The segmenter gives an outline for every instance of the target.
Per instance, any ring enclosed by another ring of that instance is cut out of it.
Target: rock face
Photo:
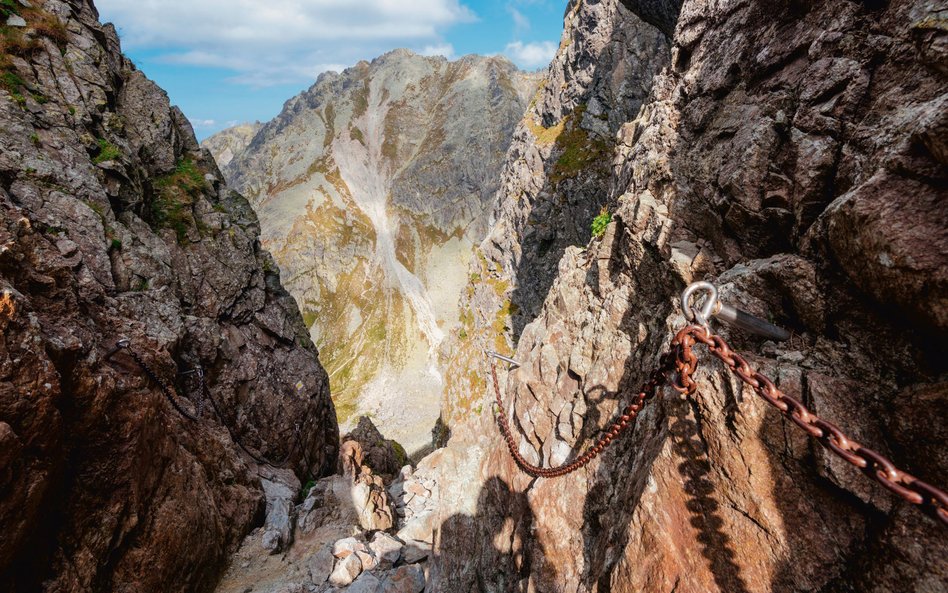
[[[359,517],[359,523],[365,530],[383,530],[390,529],[394,524],[394,513],[390,507],[388,496],[382,477],[374,472],[370,466],[366,465],[366,452],[363,444],[357,441],[344,439],[340,451],[340,465],[341,473],[351,481],[352,502]]]
[[[230,130],[204,143],[216,154],[230,183],[250,199],[261,219],[263,245],[273,252],[287,286],[299,302],[331,379],[333,396],[345,431],[363,413],[371,413],[382,430],[414,453],[428,442],[427,435],[438,416],[442,380],[437,371],[437,348],[444,334],[460,322],[457,305],[474,243],[483,239],[506,148],[540,77],[520,72],[504,58],[468,56],[454,62],[397,50],[339,73],[325,73],[309,90],[289,100],[279,116],[264,126],[243,151],[229,161]]]
[[[293,299],[280,285],[277,267],[259,243],[259,224],[247,201],[225,185],[210,154],[201,150],[185,117],[121,53],[114,27],[98,24],[96,10],[87,0],[4,2],[3,15],[14,11],[27,26],[3,30],[0,64],[0,454],[0,589],[7,591],[207,591],[215,584],[227,556],[251,527],[264,521],[264,494],[252,462],[241,453],[229,431],[256,455],[279,461],[303,478],[334,470],[339,437],[326,377]],[[177,411],[125,350],[106,356],[121,336],[130,339],[131,350],[166,384],[179,387],[174,403],[194,421]],[[204,369],[206,384],[224,418],[219,418],[199,387],[198,374],[178,375],[199,365]]]
[[[948,487],[943,413],[948,397],[939,333],[945,330],[948,212],[945,131],[948,114],[946,35],[938,3],[911,0],[882,3],[693,1],[676,2],[608,1],[574,3],[567,12],[563,44],[507,155],[494,225],[476,260],[462,315],[471,315],[466,336],[452,335],[444,414],[453,435],[443,456],[439,526],[429,588],[438,591],[938,591],[948,588],[944,527],[874,483],[814,442],[701,350],[697,395],[684,399],[668,388],[650,402],[627,433],[583,470],[558,479],[533,479],[517,470],[493,424],[481,348],[505,350],[523,364],[500,378],[521,455],[549,467],[577,457],[628,402],[684,320],[674,301],[684,285],[698,278],[716,282],[725,301],[793,330],[793,340],[775,345],[715,322],[712,328],[783,390],[925,481]],[[589,222],[603,204],[614,216],[603,237],[589,240]]]
[[[590,236],[590,222],[603,206],[615,207],[608,190],[612,172],[609,165],[619,127],[635,117],[649,93],[652,79],[668,59],[668,43],[663,35],[613,2],[583,3],[566,11],[562,47],[516,131],[503,169],[494,226],[478,248],[460,304],[462,327],[445,342],[447,366],[442,412],[444,420],[451,426],[473,411],[483,411],[481,396],[485,387],[482,362],[484,348],[510,355],[509,339],[517,340],[525,324],[536,316],[555,276],[561,255],[568,245],[586,244]]]
[[[261,122],[253,122],[236,125],[213,135],[202,142],[202,147],[208,149],[214,157],[219,167],[226,168],[237,154],[241,153],[249,144],[262,127]]]

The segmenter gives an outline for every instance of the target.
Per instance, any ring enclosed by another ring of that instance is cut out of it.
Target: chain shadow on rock
[[[651,408],[657,412],[640,414],[630,432],[619,439],[603,454],[590,485],[584,506],[583,550],[586,570],[583,577],[586,590],[607,593],[613,588],[613,568],[629,541],[629,529],[650,475],[649,469],[670,438],[673,453],[680,459],[677,469],[683,480],[690,521],[714,581],[722,592],[747,593],[748,589],[731,540],[723,528],[725,523],[715,496],[707,450],[696,423],[688,416],[694,402],[681,400],[676,392],[664,386],[659,388],[643,412]],[[656,367],[670,337],[664,321],[672,312],[672,301],[666,296],[676,294],[683,288],[681,281],[670,274],[660,253],[650,244],[638,241],[620,216],[615,217],[615,235],[608,258],[600,256],[586,275],[587,286],[596,293],[608,291],[600,266],[607,266],[608,283],[632,285],[629,306],[619,326],[620,330],[631,336],[638,334],[640,323],[646,323],[648,334],[626,361],[619,390],[607,398],[617,400],[614,409],[620,409]],[[605,398],[589,402],[585,426],[597,427],[601,425],[599,409]]]
[[[666,402],[665,409],[669,415],[673,451],[682,459],[677,468],[684,481],[684,490],[690,499],[685,504],[692,516],[690,523],[698,531],[697,538],[702,547],[702,554],[707,560],[714,579],[720,590],[735,593],[747,593],[748,589],[740,567],[735,560],[735,550],[730,538],[723,530],[724,521],[720,513],[720,504],[714,496],[715,484],[708,477],[712,470],[708,454],[707,446],[702,437],[698,423],[700,416],[693,400],[670,397]]]
[[[776,113],[803,111],[803,105],[786,102],[785,87],[797,90],[809,41],[797,49],[806,15],[795,12],[804,6],[813,11],[809,30],[820,32],[828,19],[826,5],[780,2],[772,6],[745,4],[717,21],[700,42],[720,45],[722,55],[703,55],[705,65],[692,71],[696,89],[715,78],[715,71],[732,50],[746,56],[765,55],[766,49],[783,60],[760,65],[749,59],[740,62],[711,96],[695,95],[678,105],[685,128],[678,126],[671,171],[679,191],[677,203],[668,204],[670,219],[690,236],[711,239],[711,250],[724,258],[708,274],[715,275],[756,258],[786,255],[810,259],[817,271],[813,291],[801,291],[792,269],[746,273],[744,291],[764,300],[775,294],[786,311],[773,310],[778,321],[805,335],[802,353],[819,367],[826,365],[827,349],[844,352],[845,365],[827,365],[828,375],[861,386],[849,395],[838,389],[818,403],[838,416],[826,418],[846,428],[846,417],[855,412],[869,413],[856,427],[881,436],[881,442],[865,443],[898,452],[899,444],[879,423],[900,403],[887,384],[907,387],[945,376],[944,360],[935,363],[924,353],[926,328],[908,324],[896,307],[883,312],[846,277],[824,237],[805,239],[821,212],[843,191],[835,186],[839,161],[824,183],[801,197],[786,193],[785,180],[797,167],[793,156],[801,151],[800,141],[769,119]],[[768,589],[777,592],[817,591],[839,593],[878,588],[871,575],[883,576],[876,559],[890,556],[910,568],[917,558],[944,556],[944,546],[930,545],[901,550],[887,541],[917,537],[919,523],[937,527],[926,517],[909,518],[901,506],[892,514],[869,503],[835,479],[819,444],[809,439],[775,409],[765,409],[763,422],[755,437],[762,442],[773,485],[760,495],[773,501],[778,522],[730,499],[724,509],[713,488],[723,478],[700,435],[708,428],[690,418],[697,400],[682,402],[665,397],[661,406],[669,420],[673,451],[684,459],[678,467],[690,499],[685,503],[716,584],[722,591],[765,590],[740,569],[744,551],[729,530],[747,520],[748,529],[762,529],[773,546],[772,573]],[[805,371],[796,389],[770,355],[760,356],[763,341],[717,325],[727,341],[755,367],[777,365],[773,380],[788,394],[813,407],[814,394]],[[699,165],[728,151],[749,163],[757,158],[782,172],[780,176],[743,170],[745,187],[717,187],[716,180],[704,177]],[[742,143],[768,121],[778,129],[773,144],[760,147]],[[633,488],[612,499],[621,502],[617,523],[624,526],[639,498]],[[740,18],[741,30],[752,31],[752,40],[721,39],[726,20]],[[713,372],[734,380],[702,347],[698,354],[703,373]],[[828,303],[825,326],[807,306],[818,299]],[[845,38],[862,36],[868,29],[860,12]],[[686,73],[694,45],[681,53],[673,69]],[[861,121],[870,105],[837,116],[842,120]],[[757,210],[747,208],[745,195],[769,197]],[[899,162],[918,163],[919,148]],[[613,454],[618,457],[632,439],[622,439]],[[714,126],[720,119],[733,127],[724,134]],[[736,398],[757,398],[748,388],[734,394]],[[752,97],[754,108],[746,113],[736,111]],[[614,464],[603,461],[598,472],[609,474]],[[911,457],[895,456],[896,465],[911,464]],[[608,591],[608,577],[603,577],[598,591]],[[603,510],[587,506],[587,517]],[[879,63],[878,48],[872,48],[873,62]],[[638,264],[633,271],[636,278],[645,272]],[[873,85],[882,80],[874,71]],[[727,47],[740,41],[744,47]],[[760,28],[748,23],[768,23]]]
[[[591,483],[584,507],[585,528],[583,532],[585,565],[584,584],[588,590],[606,593],[612,590],[613,568],[629,540],[629,526],[649,479],[649,469],[662,450],[666,439],[671,437],[673,450],[683,460],[677,468],[685,481],[685,491],[690,497],[686,504],[713,577],[723,592],[746,593],[747,589],[739,566],[735,563],[733,546],[722,529],[723,522],[713,495],[713,485],[706,477],[709,471],[705,448],[694,422],[687,418],[682,409],[687,403],[665,394],[674,392],[660,386],[648,407],[659,410],[658,414],[641,414],[629,434],[618,440],[602,458]],[[614,238],[608,258],[600,257],[587,275],[587,284],[594,292],[609,288],[601,285],[600,266],[607,265],[608,283],[627,283],[634,287],[629,306],[619,328],[629,335],[636,335],[641,319],[654,320],[648,327],[648,336],[627,359],[617,398],[636,392],[659,362],[658,356],[667,337],[667,329],[657,320],[664,320],[671,312],[671,302],[663,296],[679,291],[679,283],[665,270],[662,256],[647,243],[637,241],[620,216],[615,218]],[[590,415],[588,425],[598,426],[598,415]],[[599,519],[603,516],[611,518],[607,524]],[[598,409],[596,405],[589,405],[590,411]],[[616,409],[625,404],[620,400]]]
[[[515,491],[502,477],[495,476],[482,483],[475,516],[460,513],[451,516],[442,522],[434,538],[441,543],[433,560],[440,581],[435,583],[437,590],[455,593],[512,593],[526,590],[525,579],[529,578],[534,562],[544,562],[544,550],[535,536],[534,516],[525,493]],[[554,566],[544,563],[544,571],[552,582],[556,582],[556,571]]]

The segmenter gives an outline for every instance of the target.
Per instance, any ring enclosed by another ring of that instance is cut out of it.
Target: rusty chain
[[[698,387],[692,376],[698,365],[697,355],[691,350],[695,344],[702,344],[758,395],[827,449],[908,502],[921,507],[930,512],[948,527],[948,493],[937,488],[896,467],[888,458],[850,438],[836,426],[813,413],[800,401],[781,392],[770,379],[752,368],[742,356],[733,352],[723,338],[698,325],[689,325],[678,332],[672,342],[672,350],[676,352],[678,379],[672,386],[678,391],[691,396]]]
[[[177,401],[172,392],[173,388],[166,382],[160,378],[130,346],[127,340],[120,340],[112,351],[106,357],[110,357],[120,349],[124,349],[128,355],[132,358],[146,376],[159,387],[159,389],[163,395],[177,412],[190,421],[195,422],[199,419],[185,410]]]
[[[619,436],[635,419],[648,400],[654,396],[658,388],[667,381],[667,374],[677,369],[677,361],[673,351],[664,354],[658,367],[652,374],[649,379],[640,389],[631,403],[627,405],[602,437],[574,461],[552,468],[546,468],[529,463],[519,452],[516,446],[501,396],[495,361],[491,360],[491,372],[495,393],[495,401],[499,409],[497,418],[511,455],[525,472],[534,476],[551,478],[566,475],[583,467],[593,460]]]
[[[623,412],[599,440],[573,461],[553,468],[546,468],[529,463],[518,451],[502,400],[495,362],[491,360],[491,372],[498,410],[497,420],[511,455],[524,472],[530,475],[549,478],[563,476],[584,467],[605,449],[636,417],[646,402],[653,398],[658,387],[667,381],[678,391],[686,395],[694,395],[698,385],[692,377],[698,366],[698,359],[692,348],[697,344],[702,344],[757,394],[824,447],[908,502],[918,506],[948,526],[948,493],[937,488],[896,467],[888,458],[850,438],[836,426],[813,413],[800,401],[781,392],[770,379],[752,368],[745,358],[731,350],[725,340],[702,325],[692,324],[680,330],[671,343],[671,348],[662,355],[658,367]],[[677,379],[669,380],[668,375],[673,372],[677,373]]]

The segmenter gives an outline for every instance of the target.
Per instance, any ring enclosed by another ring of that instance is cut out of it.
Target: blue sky
[[[238,122],[270,119],[277,115],[285,101],[311,85],[320,71],[345,69],[362,59],[371,59],[391,49],[405,47],[424,54],[455,58],[467,54],[504,54],[522,68],[532,70],[545,67],[558,47],[566,1],[558,0],[265,0],[96,0],[102,21],[116,25],[125,53],[151,78],[168,92],[172,102],[180,106],[192,122],[199,139]]]

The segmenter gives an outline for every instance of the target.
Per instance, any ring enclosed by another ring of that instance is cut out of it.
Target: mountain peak
[[[256,205],[263,226],[263,244],[273,250],[290,289],[300,304],[333,382],[332,388],[343,421],[371,412],[382,430],[412,450],[422,447],[439,414],[441,383],[435,369],[439,340],[459,322],[458,303],[473,245],[485,232],[507,145],[538,83],[538,77],[520,72],[505,58],[466,55],[455,61],[420,55],[403,47],[360,63],[331,78],[323,78],[304,93],[289,100],[281,114],[254,133],[252,144],[245,133],[218,134],[204,144],[219,160],[225,175]],[[380,396],[380,390],[399,391],[402,403]]]

